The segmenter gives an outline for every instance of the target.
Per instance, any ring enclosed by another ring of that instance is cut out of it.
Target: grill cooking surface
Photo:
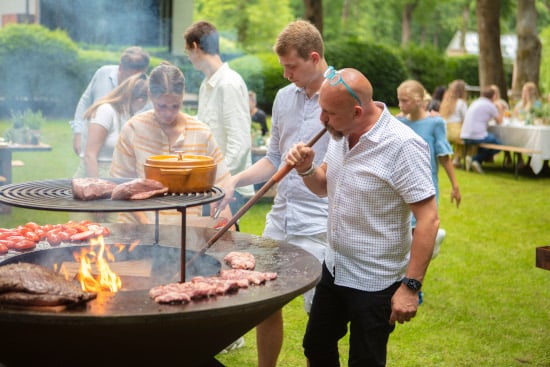
[[[24,208],[74,212],[114,212],[171,209],[200,205],[220,200],[224,195],[223,189],[215,187],[206,192],[182,194],[169,194],[144,200],[114,200],[106,199],[87,201],[82,201],[73,199],[70,179],[35,181],[5,185],[0,187],[0,202],[6,204]],[[118,183],[129,181],[131,179],[112,179],[108,179]]]
[[[237,293],[207,298],[180,305],[157,304],[148,296],[148,288],[124,291],[113,294],[100,293],[96,299],[80,307],[59,312],[48,312],[0,308],[0,339],[8,346],[0,355],[0,365],[12,367],[43,366],[116,367],[125,366],[144,367],[177,365],[190,367],[223,366],[213,357],[225,347],[296,297],[315,285],[321,274],[321,265],[315,257],[296,246],[243,233],[229,231],[210,249],[208,257],[212,256],[223,269],[227,267],[221,260],[229,251],[248,251],[255,256],[257,270],[278,272],[278,278],[263,285],[240,289]],[[147,246],[153,239],[153,226],[110,224],[109,243],[128,243],[137,238],[141,239],[145,249],[160,249],[160,245]],[[160,273],[169,276],[176,272],[179,235],[179,226],[162,226],[160,242],[164,250],[176,253],[173,266],[159,266]],[[190,250],[198,250],[216,231],[211,228],[188,227],[187,233]],[[72,251],[62,247],[22,254],[26,261],[35,260],[41,264],[51,253]],[[115,353],[95,353],[109,347],[117,349]],[[0,265],[17,261],[16,256],[3,263],[0,255]],[[94,357],[85,358],[90,351]]]

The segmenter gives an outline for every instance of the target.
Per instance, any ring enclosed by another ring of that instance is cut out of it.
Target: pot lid
[[[186,167],[199,167],[215,165],[213,158],[209,156],[199,155],[184,155],[181,154],[177,155],[161,155],[151,156],[147,159],[145,164],[150,166],[157,167],[175,167],[179,168]]]

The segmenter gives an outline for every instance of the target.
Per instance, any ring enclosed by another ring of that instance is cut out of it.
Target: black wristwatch
[[[415,279],[404,277],[401,282],[405,284],[408,288],[414,291],[420,291],[422,284],[421,282]]]

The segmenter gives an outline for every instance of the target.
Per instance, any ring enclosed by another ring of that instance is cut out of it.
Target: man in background
[[[260,108],[257,105],[256,93],[253,91],[249,91],[249,97],[250,113],[252,121],[259,124],[261,129],[261,136],[267,136],[268,132],[267,119],[266,113]]]
[[[214,25],[205,21],[200,21],[191,25],[184,33],[187,56],[195,69],[202,72],[205,76],[199,88],[197,117],[201,121],[209,125],[232,175],[235,175],[251,166],[251,119],[249,111],[248,92],[247,86],[241,76],[229,67],[227,63],[221,60],[219,48],[219,33]],[[246,202],[248,198],[254,195],[254,189],[251,184],[238,189],[235,195],[235,199],[230,205],[232,213],[237,212]]]
[[[95,73],[81,97],[77,106],[73,120],[69,122],[73,132],[73,148],[75,153],[80,156],[83,148],[81,145],[81,138],[84,127],[84,121],[83,116],[87,109],[91,106],[98,100],[103,97],[111,91],[130,76],[139,73],[146,73],[149,66],[150,58],[149,54],[140,47],[135,46],[125,49],[121,55],[119,65],[106,65],[99,68]]]
[[[465,144],[475,145],[483,143],[501,144],[497,137],[488,131],[490,121],[495,120],[497,124],[502,124],[504,113],[503,105],[497,103],[499,97],[491,86],[486,86],[481,89],[480,97],[476,100],[468,107],[461,130],[460,138],[464,140]],[[492,161],[492,157],[500,151],[498,150],[481,148],[481,146],[473,157],[466,156],[466,171],[472,169],[478,173],[483,174],[482,161]]]

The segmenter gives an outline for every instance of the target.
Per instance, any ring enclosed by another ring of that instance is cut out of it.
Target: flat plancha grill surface
[[[173,209],[200,205],[216,201],[222,198],[224,194],[220,188],[214,187],[210,190],[205,192],[182,194],[167,194],[145,200],[115,200],[107,199],[84,201],[73,199],[70,179],[33,181],[0,186],[0,202],[17,207],[58,211],[81,212],[116,212]],[[106,179],[117,183],[127,182],[131,179],[120,179],[108,178]]]
[[[99,293],[98,298],[81,307],[58,312],[45,312],[0,308],[0,341],[4,349],[0,356],[0,363],[7,367],[26,366],[99,366],[150,366],[173,365],[199,367],[219,365],[214,357],[225,347],[297,296],[314,286],[320,277],[321,266],[315,257],[295,246],[239,232],[226,232],[198,263],[198,271],[215,272],[219,267],[226,268],[222,261],[224,255],[231,251],[248,251],[256,257],[256,270],[266,272],[278,272],[278,279],[261,286],[251,286],[236,293],[179,305],[164,305],[155,303],[148,295],[150,280],[135,289],[115,293]],[[149,245],[154,239],[154,225],[108,224],[112,235],[106,238],[107,243],[130,243],[139,238],[142,244],[142,256],[150,256],[155,251],[176,259],[174,264],[160,265],[156,271],[162,284],[168,280],[177,278],[179,251],[179,226],[161,226],[160,245]],[[62,245],[58,248],[45,248],[18,255],[0,256],[0,266],[21,260],[49,264],[58,257],[63,261],[77,245]],[[216,231],[208,228],[187,227],[188,250],[192,253],[200,249]]]

